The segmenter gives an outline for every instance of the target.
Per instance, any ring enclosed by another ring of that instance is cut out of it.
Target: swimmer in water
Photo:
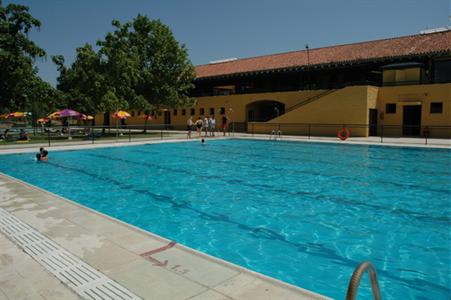
[[[48,161],[48,151],[44,149],[46,148],[41,147],[39,151],[40,152],[36,154],[36,159],[39,161]]]

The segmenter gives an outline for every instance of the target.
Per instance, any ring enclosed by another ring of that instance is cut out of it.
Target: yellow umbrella
[[[10,118],[17,118],[24,117],[28,114],[25,112],[15,112],[11,113],[7,116]]]
[[[57,111],[53,113],[48,116],[48,118],[52,119],[59,118],[60,116],[60,111]]]
[[[129,117],[131,116],[128,112],[122,111],[116,111],[113,115],[112,117],[116,119],[117,119],[116,122],[117,131],[116,132],[116,140],[117,138],[119,133],[118,126],[118,119],[124,120]],[[122,136],[122,133],[121,134]]]
[[[47,118],[39,118],[38,120],[37,118],[37,123],[45,123],[49,121],[49,119]]]
[[[93,116],[89,115],[82,115],[82,119],[85,120],[92,120],[95,118]]]
[[[113,114],[113,118],[120,119],[125,119],[131,116],[128,112],[122,111],[118,111]]]

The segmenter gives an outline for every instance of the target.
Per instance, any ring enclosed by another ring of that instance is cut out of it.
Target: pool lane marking
[[[319,245],[308,243],[308,245],[301,244],[284,239],[276,238],[283,242],[297,247],[299,251],[309,254],[324,257],[329,259],[333,257],[345,264],[352,267],[358,264],[358,262],[344,257],[337,253],[332,249]],[[401,278],[393,275],[383,270],[379,270],[381,275],[399,281],[404,282],[408,285],[418,285],[419,279],[411,280]],[[61,164],[52,164],[55,166],[60,168],[73,170],[105,181],[106,178],[95,175],[83,170],[72,167],[60,165]],[[116,159],[117,160],[132,164],[138,164],[138,162],[126,160],[121,158],[115,158],[104,155],[94,155],[90,155],[112,160]],[[238,225],[242,228],[247,229],[252,229],[252,227],[232,221],[226,217],[226,219],[221,221]],[[167,262],[161,262],[151,257],[150,257],[149,261],[155,262],[157,266],[166,266]],[[199,211],[191,207],[190,209],[199,213],[203,217],[212,217],[211,215],[201,211]],[[421,282],[424,286],[433,285],[437,288],[443,289],[444,287],[439,285],[435,285],[431,282],[425,281],[425,283]],[[118,181],[107,179],[111,182],[120,186],[124,185]],[[258,233],[262,234],[262,230],[257,228],[257,230],[252,230],[252,234]],[[155,198],[155,200],[161,201],[162,199]],[[162,168],[161,166],[155,164],[153,165]],[[170,198],[167,196],[158,196],[161,197]],[[273,237],[277,237],[277,232],[276,235],[272,235]],[[142,166],[145,163],[141,163]]]
[[[167,266],[168,262],[168,260],[165,260],[162,262],[152,257],[151,256],[151,255],[165,251],[175,246],[177,243],[173,241],[171,241],[166,245],[156,249],[140,254],[140,256],[152,262],[154,266],[165,267]]]

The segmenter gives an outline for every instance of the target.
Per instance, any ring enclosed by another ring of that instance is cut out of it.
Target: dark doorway
[[[377,123],[378,113],[377,109],[370,109],[369,112],[369,136],[377,136]]]
[[[254,122],[254,111],[252,110],[248,110],[248,116],[247,118],[248,122]]]
[[[169,125],[167,124],[171,124],[171,115],[170,111],[165,110],[164,113],[164,124]]]
[[[280,102],[269,100],[261,100],[248,104],[246,108],[247,112],[247,122],[265,122],[284,114],[285,110],[285,105]]]
[[[403,135],[406,136],[419,136],[421,131],[421,105],[409,105],[403,107]]]

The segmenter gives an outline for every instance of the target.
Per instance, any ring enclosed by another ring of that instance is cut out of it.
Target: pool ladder
[[[272,130],[269,137],[270,141],[274,136],[274,140],[277,140],[278,137],[280,141],[281,138],[282,132],[281,130]]]
[[[368,271],[374,300],[381,300],[381,296],[378,282],[376,270],[372,264],[368,261],[364,261],[354,270],[353,274],[349,283],[348,289],[347,291],[346,300],[355,300],[357,295],[358,288],[362,277],[366,270]]]

